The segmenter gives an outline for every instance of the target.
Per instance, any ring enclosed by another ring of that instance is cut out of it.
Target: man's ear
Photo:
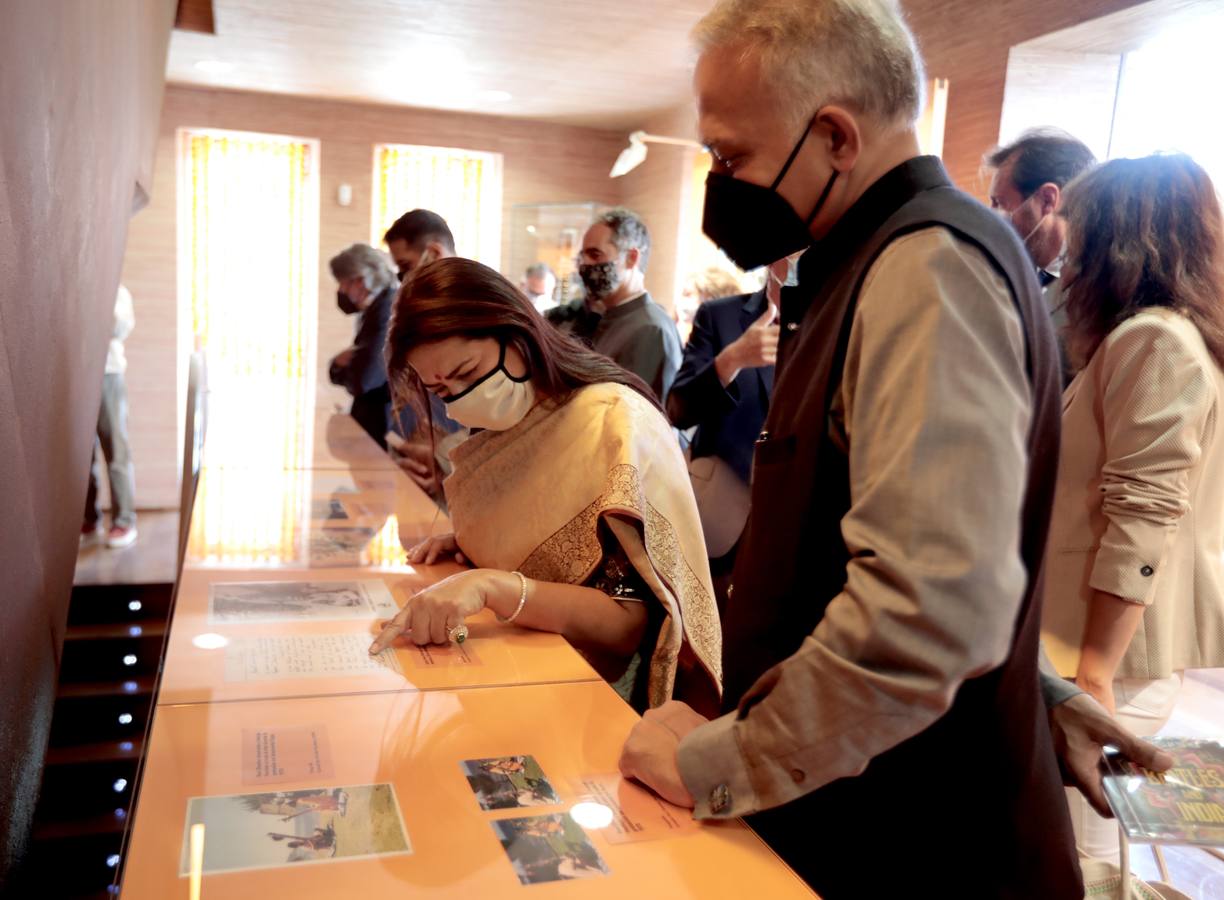
[[[1061,190],[1057,184],[1050,182],[1042,185],[1035,193],[1038,199],[1042,216],[1051,215],[1057,211],[1059,207],[1061,199]]]
[[[639,266],[641,259],[641,251],[637,248],[632,248],[625,252],[625,267],[628,269],[633,269]]]
[[[812,126],[818,138],[827,146],[833,166],[838,170],[844,172],[852,170],[862,151],[863,137],[855,116],[847,110],[838,106],[827,106],[820,110]]]

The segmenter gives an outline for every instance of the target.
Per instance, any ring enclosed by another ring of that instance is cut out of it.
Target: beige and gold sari
[[[475,565],[522,573],[539,581],[585,585],[608,555],[602,535],[610,534],[663,611],[654,646],[643,648],[642,664],[648,666],[646,697],[651,708],[676,696],[708,714],[715,711],[721,688],[721,633],[698,514],[681,451],[665,417],[634,390],[613,383],[583,387],[563,403],[543,401],[511,430],[478,432],[451,453],[454,470],[444,485],[457,543]]]

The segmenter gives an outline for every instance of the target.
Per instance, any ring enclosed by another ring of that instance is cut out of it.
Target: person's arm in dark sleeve
[[[652,390],[661,402],[666,395],[667,388],[666,367],[667,361],[666,336],[661,328],[652,323],[636,329],[630,336],[615,361],[624,368],[641,378]]]
[[[734,381],[724,388],[715,365],[716,357],[723,347],[714,329],[713,317],[708,306],[698,307],[688,342],[684,350],[682,365],[667,397],[667,413],[676,428],[685,429],[698,425],[714,416],[729,413],[740,401]]]
[[[390,303],[376,304],[365,315],[354,342],[351,360],[339,373],[340,377],[338,382],[333,372],[333,383],[341,384],[354,397],[380,387],[387,382],[386,365],[383,353],[390,313]]]

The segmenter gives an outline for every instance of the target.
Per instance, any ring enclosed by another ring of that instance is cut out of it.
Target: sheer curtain
[[[210,421],[203,462],[209,470],[200,491],[190,551],[197,560],[221,553],[258,563],[262,557],[293,553],[309,511],[307,469],[312,457],[317,316],[318,222],[317,143],[283,136],[207,130],[180,130],[179,235],[180,361],[194,348],[204,351],[208,369]],[[252,498],[249,516],[235,507],[235,498]],[[259,501],[271,491],[283,497],[278,506]]]
[[[371,244],[379,245],[386,230],[403,213],[415,208],[430,209],[445,218],[455,237],[457,253],[495,268],[500,267],[503,184],[503,162],[501,154],[450,148],[392,144],[375,145],[372,231]]]

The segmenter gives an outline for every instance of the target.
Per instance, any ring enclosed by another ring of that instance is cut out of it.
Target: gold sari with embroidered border
[[[583,585],[606,556],[599,530],[602,522],[665,612],[649,661],[647,696],[651,708],[676,696],[707,712],[716,712],[721,689],[721,631],[698,514],[684,460],[671,427],[662,414],[634,390],[612,383],[580,388],[566,402],[542,401],[512,430],[479,432],[452,451],[453,474],[443,483],[458,546],[475,566],[522,572],[526,577],[547,582]]]

